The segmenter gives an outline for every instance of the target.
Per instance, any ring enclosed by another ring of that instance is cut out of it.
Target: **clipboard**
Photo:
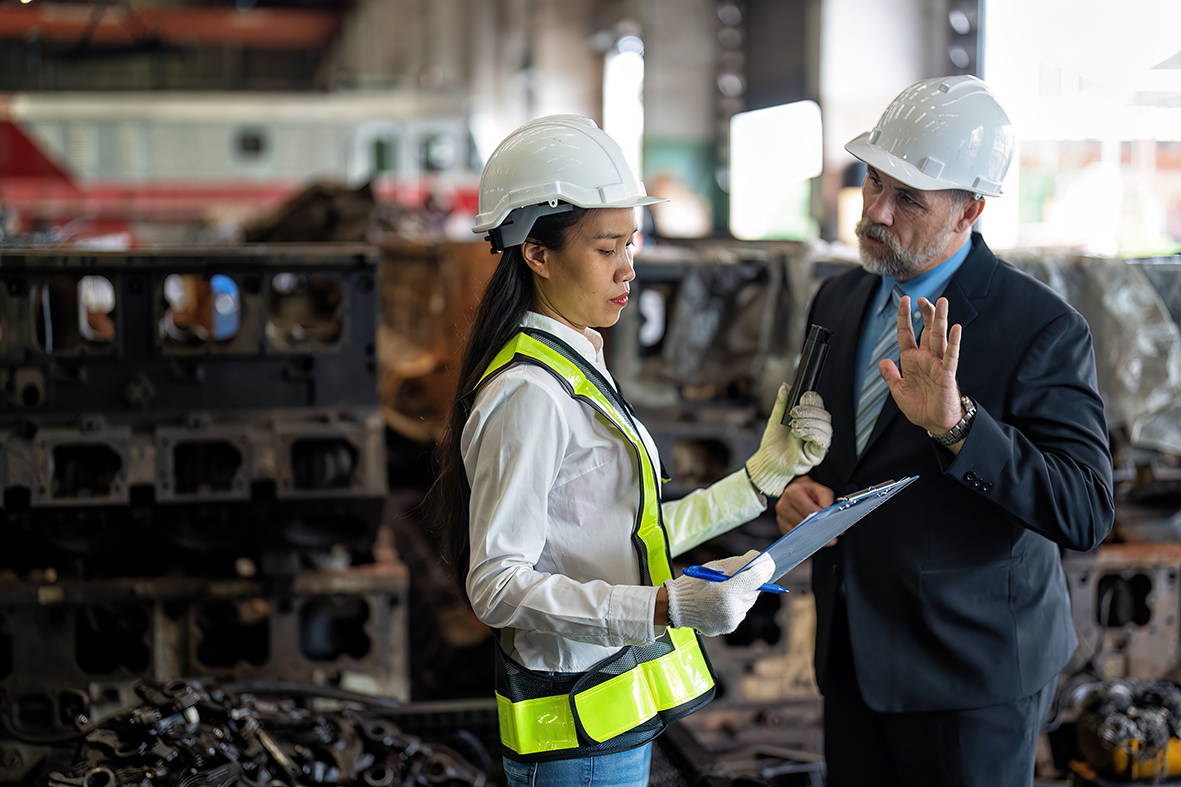
[[[833,505],[812,513],[791,530],[765,549],[760,555],[769,553],[775,562],[775,575],[767,581],[774,583],[817,551],[888,500],[919,477],[916,475],[870,487],[836,500]],[[756,557],[736,573],[743,571],[759,557]]]

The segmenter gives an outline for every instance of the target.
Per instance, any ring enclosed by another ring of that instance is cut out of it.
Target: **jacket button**
[[[982,491],[987,492],[991,490],[994,485],[990,482],[984,482],[981,487]]]
[[[965,481],[971,483],[977,480],[976,474],[972,471],[967,471],[963,477]]]

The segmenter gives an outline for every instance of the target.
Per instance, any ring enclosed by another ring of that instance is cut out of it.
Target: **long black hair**
[[[465,401],[496,354],[513,336],[534,300],[534,287],[532,274],[524,259],[521,245],[505,248],[481,299],[467,337],[461,364],[457,394],[435,452],[437,475],[428,495],[429,510],[440,538],[442,554],[456,580],[462,585],[469,570],[470,544],[469,524],[470,508],[470,489],[460,451],[460,439],[471,403]],[[562,251],[572,231],[585,217],[589,210],[575,207],[571,211],[538,217],[529,234],[529,240],[553,251]]]

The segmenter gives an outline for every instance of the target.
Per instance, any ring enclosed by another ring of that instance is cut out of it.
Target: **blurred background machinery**
[[[370,226],[345,226],[327,234],[309,227],[288,228],[288,237],[266,237],[252,222],[274,210],[312,181],[357,191],[366,204],[350,212],[369,221],[376,197],[381,210],[371,219],[389,228],[426,234],[430,228],[412,226],[419,218],[408,210],[474,215],[480,163],[465,115],[457,101],[420,95],[358,94],[126,93],[16,93],[0,104],[0,137],[16,155],[0,161],[5,208],[18,218],[12,231],[45,234],[59,242],[75,238],[103,238],[106,245],[273,240],[363,240]]]
[[[377,253],[364,246],[289,247],[281,251],[252,248],[155,252],[43,251],[5,252],[0,273],[2,297],[0,455],[4,499],[0,511],[0,679],[5,729],[18,740],[50,739],[72,729],[81,693],[97,706],[121,704],[139,679],[166,681],[199,675],[337,685],[401,700],[409,699],[405,644],[408,576],[389,541],[377,538],[387,499],[385,436],[376,390]]]

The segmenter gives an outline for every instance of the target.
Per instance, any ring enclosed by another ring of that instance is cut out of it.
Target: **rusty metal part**
[[[1181,663],[1181,621],[1175,611],[1181,604],[1181,544],[1157,543],[1118,543],[1101,545],[1090,553],[1068,555],[1063,564],[1071,599],[1072,613],[1080,645],[1066,669],[1067,674],[1085,672],[1101,679],[1161,679],[1173,674]]]

